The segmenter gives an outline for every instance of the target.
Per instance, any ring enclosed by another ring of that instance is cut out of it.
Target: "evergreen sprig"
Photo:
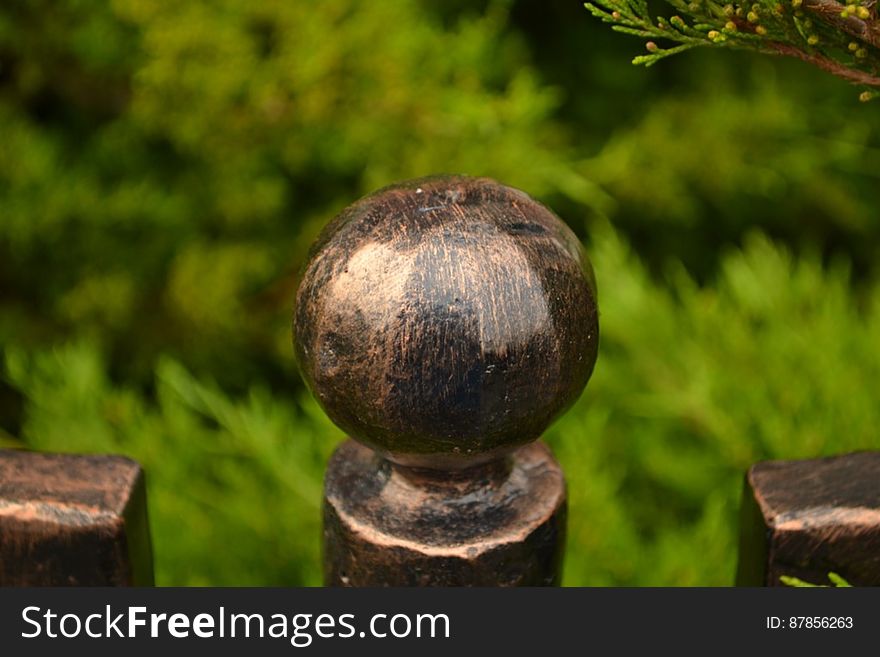
[[[670,55],[701,46],[729,47],[797,58],[864,88],[860,100],[867,101],[880,94],[880,19],[878,15],[878,0],[846,0],[846,5],[834,0],[759,0],[755,2],[722,2],[714,0],[666,0],[679,14],[670,17],[652,16],[646,0],[595,0],[584,5],[593,15],[610,24],[615,31],[645,38],[648,53],[634,58],[633,63],[649,66]],[[655,39],[676,44],[668,47],[659,45]]]

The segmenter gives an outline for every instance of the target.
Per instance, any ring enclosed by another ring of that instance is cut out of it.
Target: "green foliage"
[[[758,459],[811,457],[878,445],[870,427],[880,416],[869,382],[880,376],[880,356],[874,348],[880,335],[880,288],[874,288],[860,301],[849,292],[846,268],[823,269],[814,258],[796,259],[758,235],[751,237],[744,251],[725,256],[716,285],[700,288],[679,269],[670,272],[668,289],[655,284],[615,237],[604,233],[593,247],[602,313],[602,346],[595,376],[579,405],[551,431],[550,437],[571,479],[571,557],[568,561],[569,583],[728,585],[733,576],[739,497],[744,469]],[[593,548],[597,554],[580,559]]]
[[[679,44],[665,49],[652,40],[645,42],[648,54],[634,58],[633,63],[649,66],[668,56],[701,46],[728,47],[791,57],[805,61],[853,83],[869,87],[880,87],[878,72],[880,65],[880,28],[875,1],[847,0],[845,5],[833,0],[760,0],[754,3],[740,2],[723,3],[712,0],[666,0],[680,15],[652,17],[647,0],[597,0],[596,4],[586,3],[585,7],[596,17],[607,23],[616,31],[649,39],[658,38]],[[864,101],[871,100],[878,92],[865,89],[860,98]]]
[[[147,472],[149,511],[158,583],[182,585],[314,585],[320,583],[320,570],[317,565],[320,516],[321,471],[339,433],[310,400],[281,399],[257,385],[235,402],[212,384],[196,380],[176,362],[163,358],[155,372],[156,399],[149,400],[131,388],[113,384],[106,373],[106,361],[94,346],[80,342],[37,354],[12,350],[6,358],[6,375],[29,398],[24,436],[31,448],[84,453],[123,453],[137,457]]]
[[[699,272],[713,271],[718,261],[717,242],[739,242],[745,232],[755,227],[800,246],[845,244],[846,255],[864,265],[877,261],[880,227],[876,219],[879,152],[868,145],[876,144],[880,131],[857,114],[845,121],[829,122],[824,116],[802,110],[802,94],[792,97],[769,68],[758,66],[752,88],[745,94],[729,94],[730,80],[726,75],[705,83],[701,92],[668,95],[656,101],[641,120],[614,132],[595,156],[580,163],[578,170],[605,189],[615,200],[609,211],[634,238],[651,240],[645,256],[652,260],[661,254],[683,260]]]
[[[617,236],[608,228],[598,230],[592,250],[599,282],[603,324],[601,355],[593,381],[576,407],[547,434],[568,475],[571,501],[566,583],[586,585],[723,585],[732,582],[742,472],[757,459],[807,457],[875,446],[880,412],[870,382],[880,377],[880,287],[872,288],[860,301],[850,291],[846,267],[824,268],[813,258],[796,258],[756,234],[743,251],[725,256],[716,286],[700,288],[680,269],[671,272],[667,286],[656,283]],[[23,436],[31,446],[48,450],[128,453],[143,462],[147,471],[159,583],[168,584],[313,584],[319,581],[317,558],[321,472],[332,445],[341,436],[306,395],[293,399],[256,386],[235,400],[212,384],[195,378],[173,360],[161,360],[156,369],[154,402],[135,389],[110,383],[103,357],[93,345],[74,344],[37,355],[13,349],[7,356],[6,377],[28,398]]]
[[[0,280],[15,291],[2,305],[17,316],[13,328],[0,324],[0,338],[54,339],[71,331],[87,332],[125,357],[126,375],[145,376],[160,351],[170,351],[194,367],[207,368],[224,359],[226,367],[214,372],[226,385],[243,386],[250,378],[289,361],[287,317],[280,304],[288,302],[299,262],[321,225],[351,199],[396,180],[447,171],[490,175],[540,194],[559,192],[583,199],[590,187],[566,164],[564,130],[547,120],[558,94],[540,83],[517,39],[504,32],[506,16],[500,5],[477,19],[445,26],[424,7],[413,3],[192,1],[182,4],[143,0],[120,0],[96,6],[74,0],[4,4],[0,11],[0,51],[3,57],[0,157]]]

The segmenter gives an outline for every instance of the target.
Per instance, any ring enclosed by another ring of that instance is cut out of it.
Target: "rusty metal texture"
[[[329,465],[325,485],[324,525],[325,581],[332,586],[549,586],[558,584],[564,543],[566,503],[563,473],[545,445],[539,442],[520,448],[509,459],[509,470],[493,473],[485,470],[449,477],[447,473],[415,474],[384,460],[368,449],[350,440],[340,446]]]
[[[748,471],[743,494],[740,556],[737,577],[738,585],[779,586],[781,576],[792,576],[811,583],[828,583],[828,572],[838,573],[852,585],[880,585],[880,452],[860,452],[841,456],[808,460],[762,462],[755,465]]]
[[[488,460],[538,438],[547,426],[578,397],[592,371],[598,347],[598,317],[593,273],[577,238],[552,212],[521,192],[486,179],[443,177],[415,181],[376,192],[342,212],[318,240],[298,290],[294,324],[296,353],[304,378],[331,419],[356,439],[400,463],[430,467],[470,466],[477,459]]]
[[[597,358],[599,328],[595,278],[577,237],[551,211],[522,192],[485,178],[449,176],[414,180],[380,190],[345,209],[324,231],[310,253],[297,293],[293,321],[295,354],[305,381],[331,419],[367,449],[346,442],[330,462],[325,485],[325,562],[327,583],[346,585],[552,584],[558,580],[565,512],[564,483],[560,469],[544,445],[528,446],[582,393]]]
[[[153,581],[151,550],[147,520],[143,473],[136,462],[117,456],[85,456],[39,453],[16,450],[0,450],[0,586],[110,586],[151,585]]]

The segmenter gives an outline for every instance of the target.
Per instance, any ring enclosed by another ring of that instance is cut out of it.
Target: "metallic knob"
[[[350,436],[398,464],[439,469],[462,468],[494,460],[539,437],[549,424],[576,400],[589,379],[598,353],[598,315],[594,275],[578,239],[552,211],[522,192],[488,179],[456,176],[425,178],[387,187],[347,207],[325,230],[312,250],[297,293],[294,320],[295,351],[304,379],[330,418]]]

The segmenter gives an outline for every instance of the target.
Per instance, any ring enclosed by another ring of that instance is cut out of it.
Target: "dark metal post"
[[[116,456],[84,456],[37,453],[13,450],[0,450],[0,586],[146,586],[154,583],[143,474],[140,467],[129,459]]]
[[[880,585],[880,452],[862,452],[842,456],[810,460],[762,462],[754,465],[747,474],[743,497],[740,550],[737,584],[743,586],[779,586],[781,576],[792,576],[811,583],[827,584],[830,571],[839,574],[852,585]]]
[[[598,320],[595,279],[577,237],[549,210],[524,193],[485,178],[437,177],[394,185],[369,196],[344,210],[326,229],[314,247],[298,290],[294,319],[295,351],[304,379],[331,419],[354,439],[342,444],[330,461],[325,481],[324,518],[325,581],[331,585],[364,586],[393,585],[551,585],[559,582],[565,531],[565,484],[561,470],[544,443],[535,442],[550,423],[576,400],[589,378],[598,352]]]

